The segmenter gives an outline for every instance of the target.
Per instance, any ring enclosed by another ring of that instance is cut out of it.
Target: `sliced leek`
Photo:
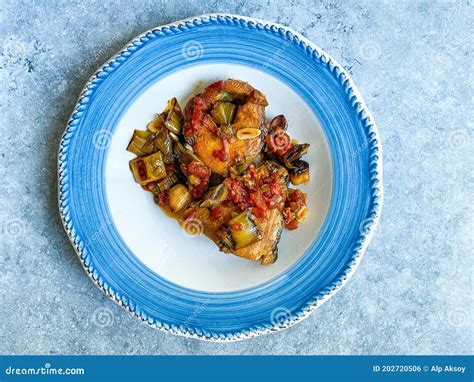
[[[242,128],[237,131],[236,135],[239,140],[245,140],[257,138],[261,134],[261,130],[256,128]]]
[[[178,184],[171,188],[168,192],[168,201],[170,209],[174,212],[177,212],[181,210],[191,203],[193,199],[187,187],[182,184]]]
[[[149,131],[135,130],[127,148],[127,151],[131,152],[139,157],[150,154],[154,151],[153,134]]]
[[[183,114],[181,109],[175,97],[169,101],[167,106],[165,110],[162,114],[162,116],[165,115],[163,125],[169,130],[173,133],[178,135],[181,133],[183,122]]]
[[[213,118],[218,124],[223,126],[232,124],[235,116],[236,109],[236,105],[229,102],[217,102],[214,106],[212,110],[211,114]]]
[[[228,195],[228,189],[226,185],[222,183],[221,184],[211,188],[208,191],[204,196],[203,201],[201,204],[202,207],[213,207],[222,204],[226,199]]]
[[[154,134],[154,150],[156,151],[160,150],[163,154],[165,162],[170,162],[173,158],[173,143],[166,129],[162,129]]]
[[[162,179],[166,176],[166,171],[164,162],[163,157],[161,152],[156,152],[156,153],[143,157],[139,157],[134,159],[129,162],[130,167],[136,181],[137,182],[142,185],[155,181]]]
[[[225,247],[231,250],[237,250],[262,240],[262,236],[258,228],[253,219],[253,216],[249,208],[228,221],[221,229],[220,236]]]
[[[166,174],[166,177],[159,181],[155,182],[148,183],[145,187],[155,195],[157,195],[160,193],[168,190],[176,184],[179,180],[179,178],[177,174],[173,172]]]

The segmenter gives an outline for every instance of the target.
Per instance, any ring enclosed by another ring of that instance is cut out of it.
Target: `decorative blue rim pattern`
[[[293,325],[306,317],[344,285],[356,269],[379,221],[382,203],[382,158],[379,134],[371,116],[350,77],[340,65],[301,35],[283,26],[241,16],[213,14],[183,20],[151,30],[137,37],[98,70],[87,83],[81,94],[61,140],[59,154],[59,208],[64,227],[88,275],[103,292],[144,322],[157,329],[175,334],[216,341],[236,341],[280,330]],[[231,62],[264,70],[292,87],[307,103],[318,116],[327,136],[333,163],[333,192],[330,210],[318,238],[299,261],[282,275],[254,288],[230,293],[208,293],[183,288],[164,279],[147,268],[132,254],[118,234],[110,217],[105,194],[104,173],[107,150],[90,149],[98,133],[108,136],[112,134],[125,108],[147,87],[166,74],[190,66],[210,62]],[[178,56],[188,41],[196,42],[203,50],[202,58],[191,60]],[[223,38],[227,43],[222,50]]]

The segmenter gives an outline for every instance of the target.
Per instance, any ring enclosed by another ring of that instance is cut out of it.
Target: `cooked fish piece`
[[[189,101],[185,109],[185,121],[183,133],[186,140],[193,148],[194,152],[199,156],[204,164],[210,168],[212,172],[222,175],[227,176],[231,168],[238,162],[252,163],[256,157],[260,154],[263,144],[261,131],[264,123],[264,111],[267,104],[265,96],[246,82],[231,79],[223,81],[219,81],[207,87],[204,92],[196,96]],[[219,110],[219,113],[213,113],[214,107],[222,105],[223,101],[227,106],[228,114],[223,115],[223,110]],[[245,134],[237,134],[240,129],[247,129]],[[236,106],[234,108],[228,107],[232,105]]]
[[[277,246],[280,239],[283,227],[283,220],[281,212],[277,209],[272,209],[267,212],[267,217],[263,218],[255,218],[255,222],[262,236],[262,240],[237,250],[230,252],[236,255],[251,260],[260,260],[262,264],[270,264],[277,260]]]

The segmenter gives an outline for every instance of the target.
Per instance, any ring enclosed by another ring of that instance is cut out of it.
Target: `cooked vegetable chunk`
[[[172,100],[168,101],[168,104],[162,115],[164,119],[163,125],[170,131],[175,134],[180,135],[183,123],[183,116],[182,111],[175,97]]]
[[[261,240],[262,236],[256,224],[255,224],[253,216],[249,208],[228,221],[229,222],[220,228],[218,235],[221,240],[222,250],[227,251],[237,250]]]
[[[177,184],[172,188],[168,192],[168,201],[171,211],[176,212],[181,210],[191,203],[193,199],[190,192],[185,186],[181,184]]]
[[[220,125],[226,126],[231,124],[234,118],[236,109],[236,105],[229,102],[217,102],[214,106],[212,110],[211,114],[215,121]]]
[[[135,130],[130,142],[126,150],[138,156],[142,156],[150,154],[154,151],[154,146],[153,133],[149,131]]]
[[[161,152],[156,152],[156,153],[143,157],[139,157],[134,159],[129,162],[132,172],[136,181],[137,182],[143,185],[148,183],[154,181],[160,180],[166,176],[166,171],[165,166]]]
[[[310,181],[309,166],[309,165],[306,161],[300,160],[294,162],[294,167],[290,172],[290,179],[292,184],[294,185],[305,184],[309,182]]]

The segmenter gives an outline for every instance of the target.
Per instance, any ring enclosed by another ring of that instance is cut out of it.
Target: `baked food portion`
[[[146,131],[135,130],[127,150],[138,156],[130,161],[130,168],[136,181],[145,189],[153,193],[156,202],[186,230],[198,231],[211,239],[221,251],[251,260],[258,260],[263,264],[270,264],[276,261],[278,254],[278,244],[283,228],[296,229],[307,215],[306,196],[302,191],[288,187],[290,183],[296,185],[309,182],[309,164],[300,158],[309,150],[309,144],[301,144],[291,139],[287,132],[288,125],[285,117],[281,114],[270,120],[265,119],[265,108],[268,104],[265,95],[245,82],[229,79],[211,84],[187,102],[184,113],[175,98],[169,101],[167,107],[148,124]]]

